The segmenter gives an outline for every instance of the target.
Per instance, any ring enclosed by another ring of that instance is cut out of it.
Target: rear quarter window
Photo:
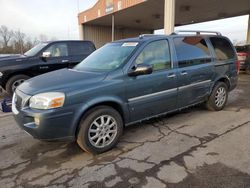
[[[227,39],[216,37],[211,37],[210,40],[214,50],[216,59],[219,61],[224,61],[228,60],[236,58],[235,57],[235,52],[231,44]]]
[[[90,42],[72,42],[70,46],[70,49],[71,55],[88,55],[92,53],[95,49],[94,45]]]
[[[187,36],[183,37],[180,37],[174,38],[174,43],[176,51],[176,53],[178,61],[178,65],[180,68],[185,67],[197,65],[211,62],[211,56],[206,42],[205,39],[199,36]]]

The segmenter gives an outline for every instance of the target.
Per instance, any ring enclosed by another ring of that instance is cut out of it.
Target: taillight
[[[237,70],[238,75],[240,72],[240,61],[238,59],[236,62]]]
[[[247,53],[242,52],[238,52],[237,55],[240,56],[247,56]]]
[[[249,54],[245,53],[241,52],[243,53],[237,53],[238,59],[238,60],[243,61],[245,61],[248,55]]]

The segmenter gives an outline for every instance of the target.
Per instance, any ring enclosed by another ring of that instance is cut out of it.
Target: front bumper
[[[72,129],[73,125],[72,127],[73,112],[66,112],[63,110],[49,111],[45,112],[41,112],[35,111],[31,109],[26,109],[18,112],[18,114],[14,114],[14,117],[19,126],[32,136],[37,139],[44,140],[74,140],[74,135]],[[35,117],[39,120],[39,124],[38,125],[35,121]]]
[[[244,61],[240,61],[240,70],[245,70],[246,68],[246,62]]]
[[[3,81],[1,75],[0,77],[0,93],[4,92],[3,91]]]
[[[13,114],[15,119],[19,126],[32,136],[37,139],[44,140],[75,140],[75,133],[77,125],[76,120],[75,113],[78,109],[78,105],[74,106],[60,108],[56,109],[46,110],[38,110],[27,107],[21,109],[17,109],[15,101],[13,99],[12,108]]]

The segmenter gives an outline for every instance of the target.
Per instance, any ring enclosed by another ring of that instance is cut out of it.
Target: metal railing
[[[197,35],[201,35],[202,33],[205,34],[209,34],[222,35],[220,32],[212,31],[203,31],[189,30],[178,30],[180,31],[176,31],[173,33],[172,34],[188,33],[195,33]]]

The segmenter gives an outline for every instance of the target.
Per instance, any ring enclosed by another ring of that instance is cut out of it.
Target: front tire
[[[206,101],[206,106],[208,110],[214,111],[218,111],[222,110],[225,106],[227,102],[228,96],[228,86],[223,82],[218,82],[215,86],[207,102]]]
[[[16,75],[12,77],[7,81],[6,86],[6,92],[11,96],[12,96],[16,88],[25,81],[30,78],[29,76],[25,75]]]
[[[123,133],[123,122],[120,114],[114,109],[110,107],[106,106],[100,106],[94,108],[87,112],[80,122],[80,126],[77,137],[77,142],[80,147],[84,150],[90,153],[95,154],[99,154],[107,151],[113,148],[117,144],[119,139]]]
[[[247,66],[245,70],[246,74],[250,75],[250,65],[248,66]]]

